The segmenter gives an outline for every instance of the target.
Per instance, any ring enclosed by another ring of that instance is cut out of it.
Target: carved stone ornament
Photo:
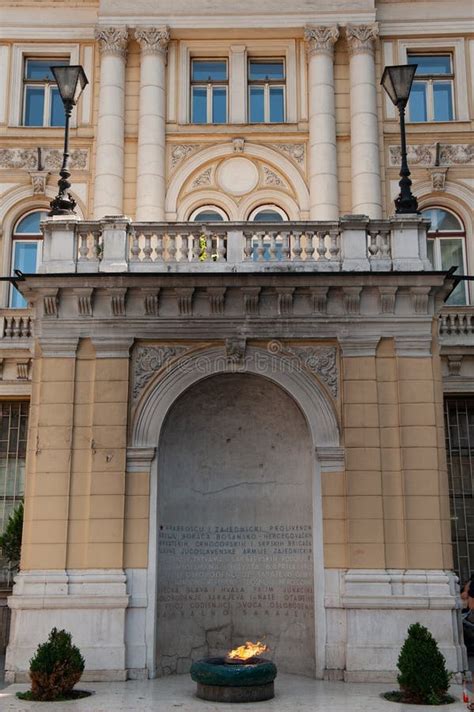
[[[412,305],[413,309],[416,314],[427,314],[429,301],[430,287],[411,287],[410,290]]]
[[[132,377],[133,381],[132,392],[132,399],[136,400],[145,386],[156,373],[170,362],[188,350],[186,347],[176,346],[162,346],[158,347],[152,346],[143,346],[136,349],[133,356],[133,364]]]
[[[293,297],[295,289],[293,288],[277,288],[278,306],[277,308],[279,316],[291,316],[293,312]]]
[[[211,182],[212,167],[209,167],[197,176],[192,183],[192,188],[197,188],[203,186],[210,185],[212,181]]]
[[[166,55],[170,37],[169,28],[165,26],[161,27],[146,27],[136,28],[135,33],[135,37],[141,48],[141,55],[162,53]]]
[[[223,315],[224,313],[226,287],[207,287],[207,293],[210,313],[214,315]]]
[[[31,362],[31,358],[23,361],[17,361],[16,368],[17,366],[17,380],[29,380],[30,368]]]
[[[50,175],[49,171],[31,171],[30,176],[34,195],[44,195],[46,191],[46,187],[48,176]]]
[[[312,305],[312,309],[313,313],[318,314],[323,314],[327,312],[328,287],[315,287],[310,289],[310,296]]]
[[[327,26],[321,25],[323,26],[307,26],[304,31],[304,37],[306,44],[308,56],[324,53],[329,54],[332,58],[334,50],[334,45],[339,37],[339,31],[337,25]]]
[[[4,148],[0,150],[0,169],[23,169],[39,173],[38,166],[38,150],[35,148],[26,149],[14,148]],[[61,168],[63,155],[59,149],[47,149],[42,149],[42,168],[48,172],[57,172]],[[75,149],[71,151],[69,162],[69,167],[75,170],[85,170],[88,166],[88,149]]]
[[[233,149],[234,153],[242,153],[244,152],[245,144],[245,139],[243,138],[238,137],[233,139],[232,138]]]
[[[415,165],[440,168],[440,167],[454,165],[468,165],[474,163],[474,145],[470,144],[412,144],[407,147],[407,156],[409,165]],[[393,145],[389,147],[389,160],[390,166],[399,167],[401,160],[401,149],[399,145]]]
[[[259,300],[261,288],[259,287],[246,287],[241,290],[243,295],[243,301],[244,311],[245,315],[250,316],[257,316],[259,311]]]
[[[48,317],[58,317],[59,301],[59,290],[56,290],[50,294],[43,295],[43,303],[44,315]]]
[[[360,313],[360,296],[362,289],[361,287],[347,287],[342,289],[343,295],[344,309],[347,314],[355,315]]]
[[[285,183],[281,177],[274,171],[267,166],[263,166],[264,179],[263,181],[265,185],[276,187],[283,187],[283,188],[287,187]]]
[[[128,29],[125,27],[96,27],[94,35],[96,40],[98,40],[101,54],[109,54],[119,56],[125,60],[128,42]]]
[[[449,376],[454,377],[460,376],[463,359],[463,355],[459,355],[448,355],[448,368]]]
[[[247,343],[245,338],[232,337],[225,340],[226,355],[228,362],[236,364],[242,364],[245,358],[246,350]]]
[[[277,143],[279,144],[271,144],[271,148],[276,150],[282,152],[288,156],[300,166],[304,166],[305,152],[305,144],[297,143],[299,144],[284,144]]]
[[[447,176],[448,168],[432,168],[428,170],[432,184],[432,190],[441,192],[445,190],[445,185]]]
[[[305,346],[285,346],[285,349],[297,358],[301,364],[323,382],[328,388],[333,397],[337,399],[338,393],[338,385],[339,381],[337,360],[335,347]]]
[[[360,53],[374,53],[375,41],[379,34],[378,23],[373,23],[365,25],[355,25],[348,23],[346,27],[346,37],[350,55],[354,55]]]
[[[201,148],[201,144],[178,144],[172,148],[171,153],[171,166],[174,170],[178,165],[192,154],[196,152]]]
[[[193,312],[193,297],[195,289],[183,287],[184,288],[175,288],[175,294],[178,306],[179,316],[191,316]]]

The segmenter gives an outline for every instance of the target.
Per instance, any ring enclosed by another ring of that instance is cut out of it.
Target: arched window
[[[453,266],[458,267],[456,274],[465,274],[466,270],[465,243],[465,231],[461,220],[453,213],[443,208],[433,207],[422,211],[423,217],[430,219],[431,223],[428,233],[428,256],[435,270],[447,270]],[[466,283],[461,281],[448,299],[446,304],[455,305],[461,305],[466,304]]]
[[[42,235],[40,228],[40,222],[46,218],[48,212],[39,210],[30,213],[22,217],[15,225],[12,238],[12,258],[11,262],[13,275],[17,269],[26,274],[36,273],[41,257]],[[28,305],[26,301],[16,288],[12,287],[10,295],[10,307],[15,308],[24,308]]]
[[[254,209],[250,214],[248,219],[251,221],[260,222],[281,222],[289,220],[287,214],[280,208],[274,205],[268,204],[270,205],[262,205]]]
[[[228,221],[228,217],[226,213],[220,208],[216,206],[210,205],[206,205],[200,207],[191,213],[189,220],[196,222],[213,222]]]

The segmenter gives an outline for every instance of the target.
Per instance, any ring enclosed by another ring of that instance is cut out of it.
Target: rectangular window
[[[281,59],[248,59],[248,117],[249,123],[281,123],[285,121],[285,62]]]
[[[437,55],[408,54],[408,64],[418,64],[409,102],[409,120],[413,122],[442,121],[452,121],[454,117],[454,95],[453,88],[454,76],[452,66],[452,58],[450,54]]]
[[[48,58],[26,58],[24,65],[23,94],[23,126],[53,126],[64,126],[64,111],[62,103],[50,66],[70,64],[68,59]]]
[[[33,274],[37,272],[39,255],[40,241],[36,240],[13,240],[13,247],[12,272],[19,270],[26,274]],[[13,287],[11,288],[10,308],[27,308],[27,302],[17,289]]]
[[[15,507],[24,496],[24,478],[27,443],[29,401],[0,401],[0,533],[4,530],[9,517]],[[8,583],[6,563],[0,560],[0,580]]]
[[[228,86],[228,79],[227,60],[223,59],[211,60],[201,60],[193,59],[191,63],[191,122],[198,124],[216,124],[227,123]]]

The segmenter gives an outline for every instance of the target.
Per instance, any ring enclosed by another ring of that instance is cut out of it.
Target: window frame
[[[65,127],[45,126],[24,126],[23,120],[24,112],[24,85],[25,59],[68,59],[71,65],[80,65],[80,51],[79,44],[64,43],[46,44],[17,44],[13,45],[11,65],[10,86],[10,101],[8,119],[8,126],[32,130],[45,130],[63,132]],[[86,96],[85,102],[82,96],[79,103],[83,102],[79,112],[74,110],[71,117],[70,128],[77,128],[80,115],[82,123],[90,123],[90,97]],[[92,77],[92,55],[88,51],[84,65],[90,81]],[[85,94],[90,95],[91,91]]]
[[[252,222],[256,222],[255,217],[260,213],[266,211],[273,211],[279,214],[282,218],[282,222],[288,222],[290,219],[286,211],[275,204],[271,203],[272,204],[262,204],[252,209],[248,214],[247,221]]]
[[[449,123],[456,120],[455,80],[454,63],[454,57],[452,52],[424,51],[407,51],[407,58],[415,58],[418,56],[449,57],[451,72],[448,74],[421,74],[414,77],[413,84],[426,84],[426,111],[427,117],[425,121],[416,121],[411,118],[410,113],[410,102],[408,102],[408,121],[415,124],[426,123]],[[451,88],[451,103],[452,119],[435,119],[434,83],[450,84]]]
[[[189,84],[190,88],[190,113],[189,118],[191,124],[200,125],[225,125],[229,123],[229,77],[230,65],[228,56],[220,57],[212,57],[190,56],[190,80]],[[196,61],[215,61],[224,62],[226,67],[226,80],[209,80],[205,82],[198,80],[193,80],[193,63]],[[197,87],[200,88],[206,88],[206,122],[198,123],[194,122],[193,109],[193,89]],[[225,87],[226,95],[226,99],[225,103],[226,109],[226,118],[225,122],[213,122],[213,95],[214,89],[221,89]]]
[[[53,89],[58,87],[56,81],[47,79],[36,80],[27,78],[27,64],[29,60],[49,61],[53,67],[55,61],[62,61],[65,59],[69,60],[69,57],[60,56],[52,57],[48,57],[24,56],[23,81],[22,112],[21,118],[22,126],[30,128],[64,128],[64,124],[56,125],[51,125],[51,114]],[[44,89],[43,124],[26,124],[25,119],[27,102],[26,101],[27,89],[30,87],[40,87]]]
[[[444,206],[435,205],[424,206],[421,210],[421,214],[429,210],[441,210],[454,216],[458,221],[460,225],[460,230],[432,230],[431,226],[427,233],[427,241],[433,242],[433,256],[434,258],[433,269],[438,270],[443,269],[442,265],[441,244],[442,240],[456,239],[461,241],[463,262],[462,266],[463,274],[468,274],[467,267],[467,258],[466,229],[461,217],[454,211]],[[450,305],[453,306],[464,306],[469,305],[469,297],[468,284],[466,280],[463,281],[464,289],[465,303],[462,305]],[[449,307],[449,297],[447,304]]]
[[[285,57],[279,57],[271,56],[265,57],[252,55],[247,57],[247,70],[246,74],[247,80],[247,124],[270,124],[287,123],[286,99],[287,93],[286,89],[287,85],[287,78],[286,61]],[[282,62],[283,68],[283,79],[267,80],[250,80],[250,62],[265,64],[263,63],[275,61]],[[255,86],[261,86],[264,90],[264,118],[262,122],[256,122],[251,120],[251,89]],[[283,121],[272,121],[270,115],[270,87],[277,87],[283,89]]]
[[[10,263],[11,265],[10,273],[14,277],[16,246],[20,243],[34,243],[37,245],[36,260],[36,274],[42,262],[42,256],[43,236],[38,233],[18,233],[16,230],[21,221],[25,218],[34,213],[47,213],[46,208],[34,208],[20,215],[15,221],[11,235]],[[14,306],[12,302],[15,294],[15,287],[10,285],[8,300],[8,308],[15,309],[25,309],[26,305],[18,306]]]
[[[197,219],[199,214],[206,211],[209,212],[214,212],[222,217],[222,221],[214,221],[217,222],[229,222],[229,217],[225,211],[217,205],[211,204],[202,205],[192,210],[188,218],[188,222],[204,223],[208,221]]]

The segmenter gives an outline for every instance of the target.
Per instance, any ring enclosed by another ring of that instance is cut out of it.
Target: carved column
[[[136,219],[140,221],[163,221],[165,217],[165,138],[166,104],[165,81],[167,48],[170,36],[167,27],[138,28],[135,32],[135,36],[141,48],[140,93],[138,135],[138,149],[136,193]]]
[[[127,28],[97,27],[94,35],[99,42],[101,57],[99,105],[94,192],[94,216],[97,220],[105,215],[121,215],[123,211],[124,145],[124,114],[125,68],[128,33]]]
[[[308,53],[309,95],[309,172],[310,194],[310,218],[316,220],[335,220],[339,218],[336,135],[333,62],[334,54],[334,45],[340,35],[337,26],[318,26],[305,28],[305,37]]]
[[[348,24],[346,30],[350,59],[350,92],[351,138],[352,213],[368,215],[371,219],[381,219],[382,212],[381,180],[378,129],[377,94],[375,73],[374,44],[379,32],[376,24],[364,25],[354,25]]]

